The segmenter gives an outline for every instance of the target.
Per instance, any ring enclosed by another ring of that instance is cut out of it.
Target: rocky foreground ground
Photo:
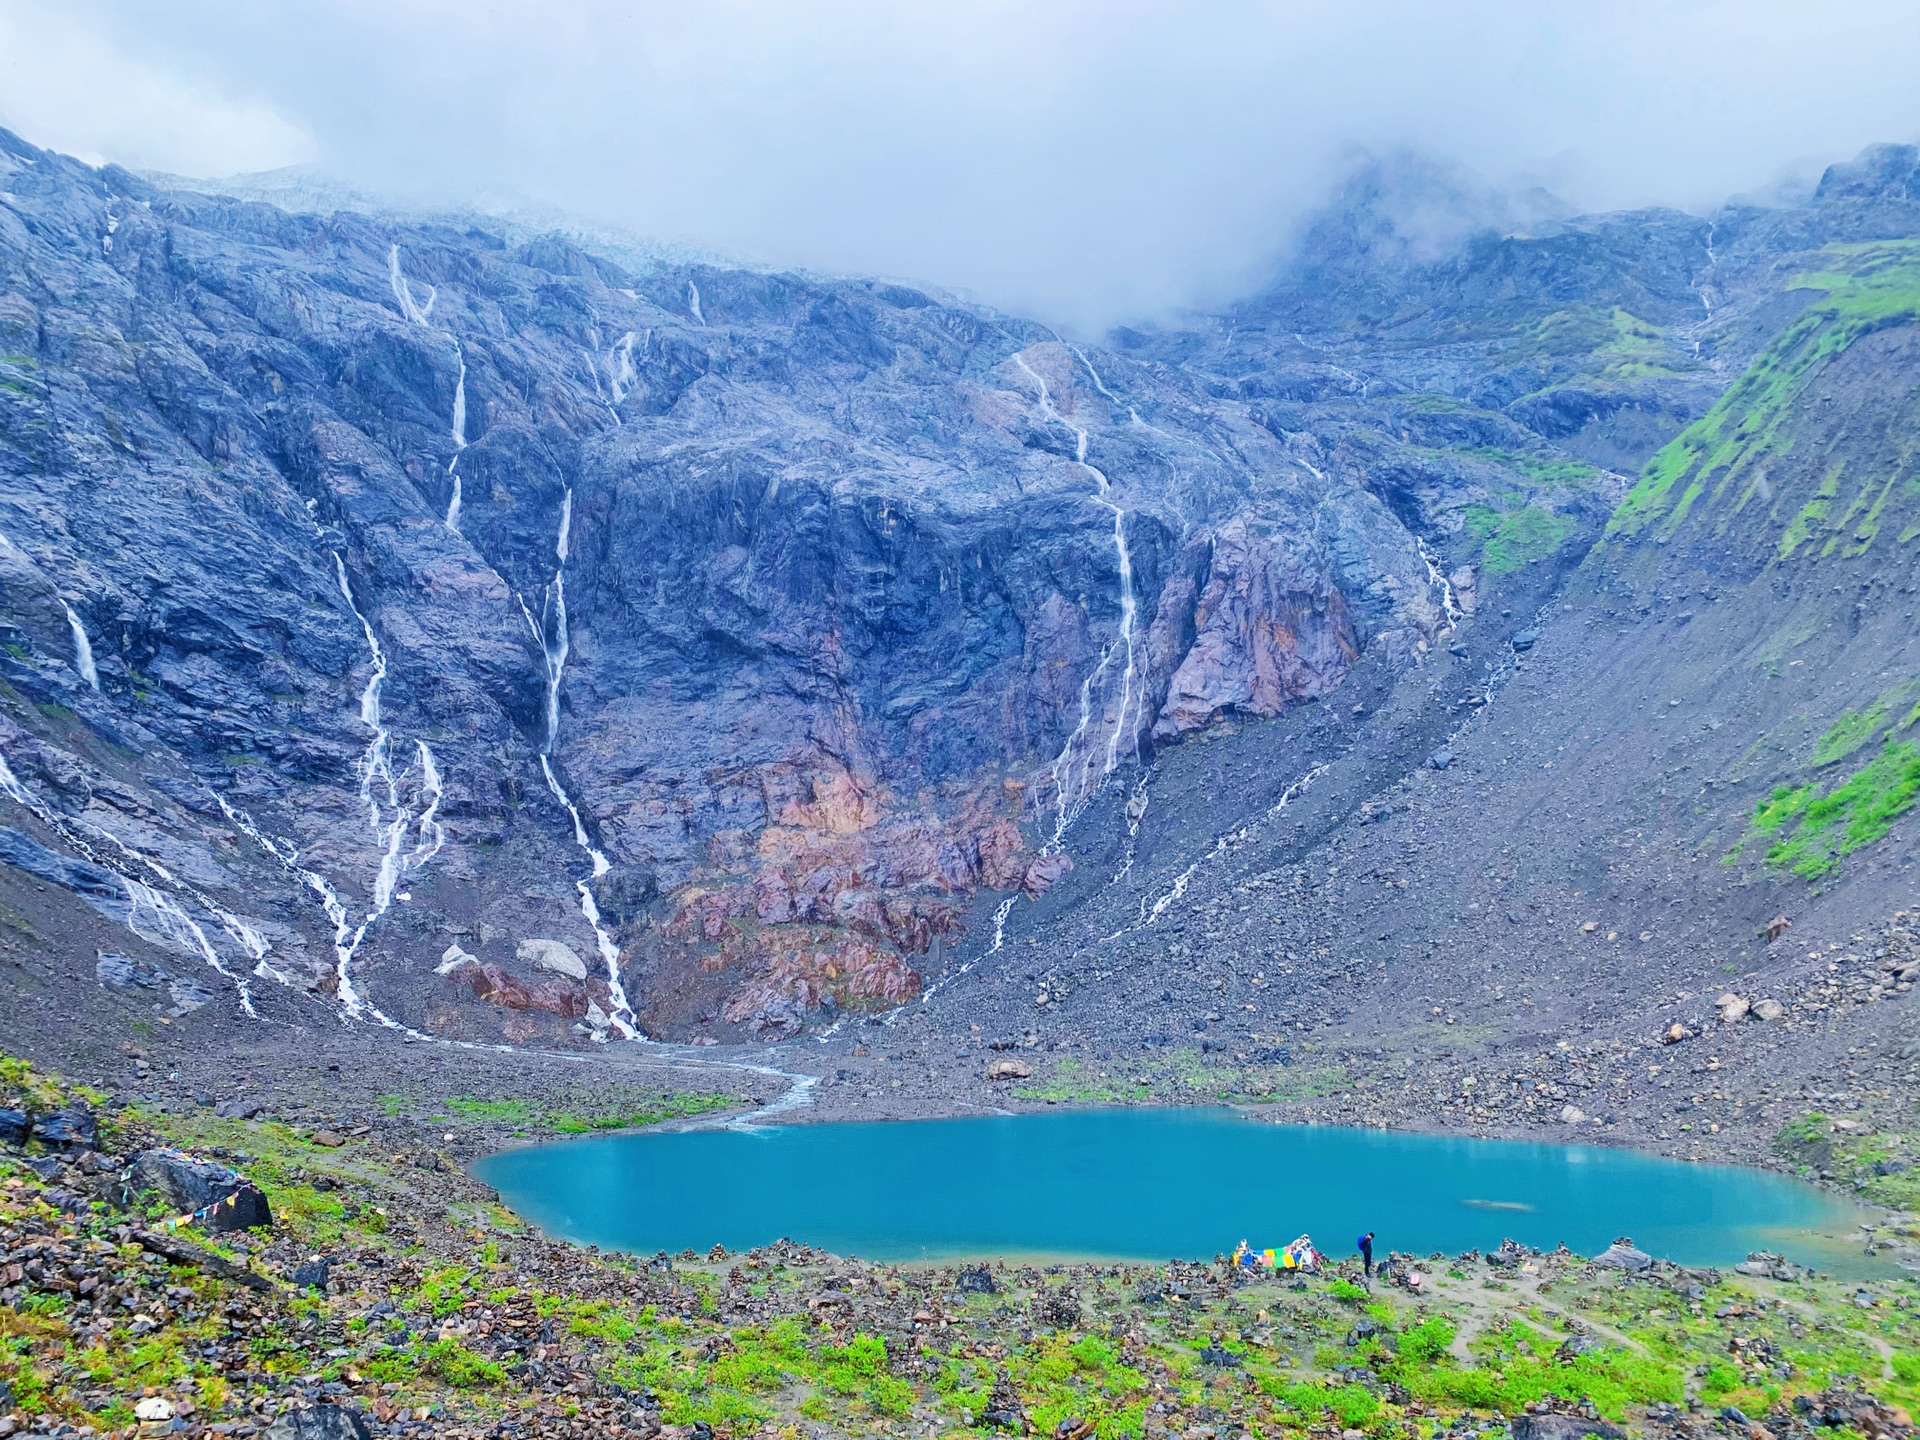
[[[1238,1281],[1223,1263],[879,1265],[786,1243],[743,1253],[613,1256],[535,1234],[457,1163],[510,1128],[567,1130],[690,1115],[717,1103],[701,1092],[578,1096],[577,1112],[523,1102],[388,1103],[366,1116],[273,1119],[245,1095],[180,1104],[77,1087],[4,1061],[0,1186],[0,1435],[528,1436],[669,1437],[1040,1434],[1056,1437],[1468,1436],[1510,1429],[1517,1440],[1631,1433],[1699,1437],[1905,1436],[1920,1389],[1920,1284],[1891,1266],[1873,1283],[1839,1282],[1760,1256],[1730,1272],[1680,1268],[1617,1248],[1599,1260],[1506,1247],[1489,1254],[1393,1256],[1369,1285],[1351,1260],[1305,1279]],[[1850,1175],[1865,1153],[1850,1135],[1813,1122],[1800,1135]]]

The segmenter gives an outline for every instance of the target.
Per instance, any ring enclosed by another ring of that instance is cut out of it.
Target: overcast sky
[[[489,189],[766,262],[930,280],[1085,331],[1243,290],[1271,267],[1295,223],[1357,150],[1415,148],[1460,162],[1499,182],[1545,183],[1587,209],[1660,202],[1695,208],[1878,141],[1920,139],[1920,5],[1913,0],[1416,0],[1274,0],[787,0],[491,0],[0,0],[0,122],[34,142],[93,159],[207,176],[309,162],[362,186],[443,202]]]

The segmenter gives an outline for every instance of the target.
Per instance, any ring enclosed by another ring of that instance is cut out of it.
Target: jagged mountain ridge
[[[271,946],[280,972],[423,1029],[524,1039],[630,1026],[744,1021],[789,1030],[806,1003],[896,1001],[911,994],[978,888],[1039,890],[1071,862],[1043,842],[1108,773],[1227,711],[1266,715],[1333,687],[1363,649],[1408,660],[1445,620],[1414,537],[1363,483],[1326,481],[1313,436],[1278,433],[1172,371],[1066,346],[1034,325],[941,304],[907,289],[692,267],[630,275],[563,242],[312,216],[169,192],[8,141],[10,575],[17,685],[78,712],[59,736],[22,711],[20,778],[209,892]],[[269,840],[238,848],[220,800],[255,819]],[[86,731],[147,757],[140,785]],[[72,623],[92,647],[95,680],[75,682]]]
[[[325,220],[165,192],[13,146],[20,376],[10,449],[108,502],[50,484],[8,524],[17,693],[53,697],[148,761],[138,777],[79,727],[27,712],[2,747],[37,789],[149,851],[271,942],[275,967],[340,999],[342,968],[310,880],[236,834],[213,795],[298,838],[302,866],[338,888],[352,925],[378,911],[346,968],[364,1002],[438,1034],[531,1041],[642,1024],[660,1033],[789,1034],[812,1005],[896,1003],[987,939],[984,891],[1058,892],[1036,915],[1056,913],[1098,876],[1067,869],[1120,820],[1119,797],[1156,746],[1327,695],[1358,664],[1367,686],[1428,682],[1421,660],[1464,609],[1531,606],[1598,530],[1641,457],[1716,399],[1729,364],[1794,294],[1761,282],[1789,241],[1764,252],[1703,332],[1666,265],[1664,311],[1644,317],[1615,304],[1638,250],[1582,250],[1587,232],[1632,234],[1634,218],[1483,246],[1382,280],[1403,295],[1493,274],[1534,328],[1515,353],[1512,317],[1419,336],[1293,331],[1278,301],[1254,364],[1242,338],[1120,336],[1116,352],[1072,348],[1034,325],[936,302],[903,287],[682,267],[634,275],[571,246],[341,217]],[[395,783],[369,768],[370,635],[388,658],[380,698]],[[96,652],[101,698],[76,684],[65,595]],[[1254,791],[1196,791],[1203,834]],[[1565,428],[1566,390],[1629,396]],[[1884,211],[1885,184],[1821,203]],[[130,588],[108,561],[145,553],[149,570]],[[117,486],[133,472],[156,486],[133,507]],[[1505,640],[1468,629],[1473,664]]]

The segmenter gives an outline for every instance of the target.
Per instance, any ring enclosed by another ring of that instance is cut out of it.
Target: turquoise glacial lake
[[[640,1133],[543,1144],[488,1156],[473,1168],[517,1212],[554,1236],[631,1252],[750,1248],[782,1237],[867,1259],[904,1261],[999,1256],[1159,1260],[1210,1257],[1245,1237],[1258,1248],[1282,1246],[1304,1231],[1333,1256],[1349,1255],[1360,1231],[1376,1231],[1378,1252],[1488,1249],[1505,1238],[1592,1255],[1623,1234],[1654,1255],[1689,1264],[1729,1264],[1765,1248],[1836,1273],[1865,1273],[1873,1264],[1836,1237],[1860,1216],[1853,1207],[1805,1183],[1755,1170],[1677,1162],[1626,1150],[1277,1125],[1223,1109],[1087,1109],[1015,1116]]]

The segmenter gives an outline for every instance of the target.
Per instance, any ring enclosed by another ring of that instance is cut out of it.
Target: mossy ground
[[[1803,393],[1827,362],[1868,335],[1888,326],[1920,320],[1920,241],[1828,246],[1818,268],[1795,277],[1794,288],[1823,292],[1754,362],[1708,413],[1655,454],[1608,524],[1608,538],[1675,534],[1698,512],[1723,533],[1745,514],[1762,515],[1778,561],[1815,554],[1863,555],[1882,535],[1887,519],[1920,511],[1920,478],[1913,473],[1911,452],[1893,470],[1850,473],[1845,455],[1824,467],[1809,489],[1783,483],[1781,467],[1771,462],[1795,448],[1808,413]],[[1904,528],[1897,544],[1913,538]]]
[[[1747,838],[1764,842],[1766,863],[1813,881],[1835,873],[1847,856],[1885,837],[1920,797],[1920,744],[1906,737],[1920,721],[1920,680],[1892,686],[1860,709],[1846,708],[1815,743],[1808,764],[1812,778],[1780,784],[1755,805]],[[1860,755],[1869,750],[1868,759],[1848,773],[1821,775],[1816,773]]]
[[[1465,513],[1467,529],[1481,541],[1483,566],[1490,574],[1508,574],[1558,553],[1574,535],[1578,525],[1571,517],[1537,506],[1526,506],[1504,512],[1472,505]]]
[[[1163,1050],[1126,1066],[1069,1059],[1059,1061],[1045,1080],[1014,1090],[1018,1097],[1055,1103],[1171,1102],[1218,1101],[1230,1103],[1263,1103],[1307,1099],[1334,1093],[1348,1083],[1344,1072],[1336,1067],[1244,1062],[1188,1047]]]
[[[111,1122],[111,1147],[159,1140],[226,1152],[269,1188],[277,1232],[196,1241],[270,1276],[314,1252],[333,1256],[336,1276],[324,1291],[257,1291],[140,1252],[122,1213],[99,1201],[76,1216],[17,1159],[1,1160],[0,1222],[13,1254],[89,1254],[43,1286],[16,1278],[0,1313],[0,1373],[17,1409],[123,1431],[143,1388],[189,1402],[198,1421],[256,1427],[295,1391],[332,1394],[397,1429],[416,1416],[436,1435],[482,1435],[529,1422],[542,1434],[620,1435],[636,1407],[672,1426],[709,1426],[717,1437],[798,1433],[806,1422],[851,1435],[966,1434],[991,1406],[1011,1396],[1035,1433],[1127,1438],[1230,1424],[1258,1438],[1346,1429],[1416,1440],[1464,1418],[1514,1415],[1531,1403],[1580,1404],[1632,1425],[1655,1404],[1734,1405],[1753,1415],[1849,1375],[1893,1404],[1920,1401],[1920,1283],[1877,1282],[1863,1305],[1849,1286],[1673,1270],[1630,1279],[1558,1253],[1496,1271],[1477,1256],[1420,1260],[1431,1294],[1365,1285],[1351,1261],[1312,1279],[1236,1281],[1219,1263],[995,1265],[992,1294],[963,1291],[954,1267],[869,1265],[794,1246],[653,1260],[590,1252],[540,1239],[460,1175],[428,1194],[403,1158],[364,1142],[333,1148],[282,1124],[123,1112]],[[6,1082],[50,1102],[64,1088],[11,1063]],[[91,1265],[110,1279],[87,1295],[61,1286]],[[1589,1337],[1587,1354],[1561,1351],[1576,1334]]]
[[[737,1098],[726,1094],[640,1091],[603,1097],[597,1105],[556,1106],[524,1097],[485,1099],[458,1096],[435,1102],[394,1092],[379,1098],[384,1114],[429,1121],[440,1120],[487,1123],[521,1138],[547,1134],[579,1134],[644,1127],[720,1111],[739,1104]]]

